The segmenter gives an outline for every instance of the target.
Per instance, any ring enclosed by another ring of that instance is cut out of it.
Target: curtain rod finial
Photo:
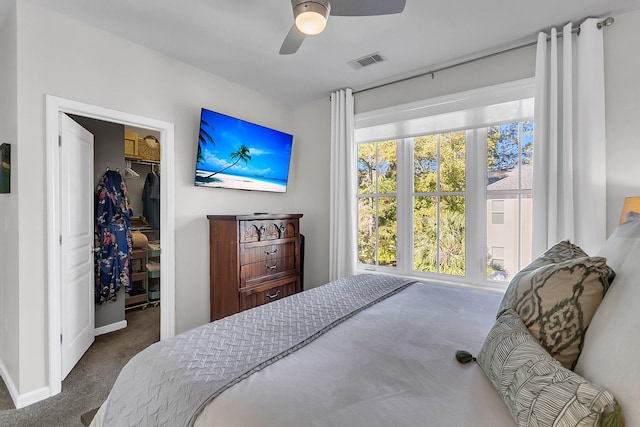
[[[604,26],[605,27],[613,25],[614,21],[615,21],[613,17],[610,16],[603,20],[598,22],[597,24],[597,28],[601,30]]]

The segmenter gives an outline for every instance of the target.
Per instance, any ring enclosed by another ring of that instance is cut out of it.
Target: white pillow
[[[619,225],[598,254],[607,258],[607,263],[614,269],[616,276],[593,318],[586,332],[583,349],[574,371],[587,379],[604,387],[611,391],[624,409],[627,426],[640,426],[640,365],[638,359],[640,352],[640,286],[640,221],[634,220]]]
[[[617,227],[597,254],[596,256],[607,258],[607,265],[613,268],[616,273],[619,268],[627,258],[631,256],[634,248],[640,244],[640,214],[631,211],[627,216],[627,221]]]

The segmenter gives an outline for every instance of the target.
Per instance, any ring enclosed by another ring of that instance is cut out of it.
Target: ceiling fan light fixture
[[[304,34],[309,35],[316,35],[321,33],[325,29],[329,10],[328,5],[313,1],[308,1],[298,4],[294,9],[295,23],[297,28]]]

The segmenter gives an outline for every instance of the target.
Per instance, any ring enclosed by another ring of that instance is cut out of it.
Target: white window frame
[[[463,130],[467,131],[467,159],[478,159],[486,150],[487,126],[496,124],[533,119],[535,79],[531,78],[413,103],[363,113],[355,114],[354,144],[387,140],[397,140],[398,181],[397,186],[397,267],[374,266],[357,263],[356,272],[377,272],[475,286],[504,289],[506,283],[486,279],[486,163],[467,161],[465,198],[466,202],[466,276],[460,277],[443,274],[418,272],[413,270],[413,192],[412,173],[399,173],[407,168],[412,168],[414,136]],[[471,259],[469,254],[485,254]]]

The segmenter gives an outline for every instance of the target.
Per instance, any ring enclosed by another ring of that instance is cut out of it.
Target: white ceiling
[[[407,0],[405,11],[398,15],[367,17],[330,17],[326,30],[318,36],[308,36],[296,54],[284,56],[278,54],[282,41],[292,25],[293,18],[290,0],[31,0],[40,5],[151,48],[279,100],[289,105],[296,105],[326,96],[334,89],[346,87],[363,88],[380,81],[419,72],[535,39],[537,32],[572,21],[578,23],[587,17],[602,17],[640,9],[640,0],[442,0]],[[358,70],[351,68],[346,62],[378,51],[388,61]],[[6,12],[12,0],[0,0],[0,20]]]

